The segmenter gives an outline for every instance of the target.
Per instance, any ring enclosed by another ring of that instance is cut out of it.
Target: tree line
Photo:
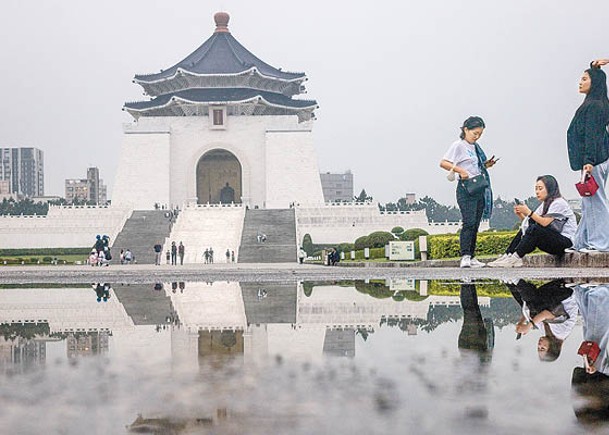
[[[4,198],[0,204],[0,215],[47,215],[49,209],[49,205],[94,205],[94,202],[76,199],[75,201],[69,203],[63,198],[46,202],[35,202],[28,198],[17,200],[13,198]]]
[[[400,198],[395,202],[391,202],[384,204],[379,204],[380,211],[414,211],[425,210],[428,220],[432,222],[458,222],[462,218],[458,207],[443,205],[428,195],[413,203],[409,203],[406,198]],[[514,229],[519,225],[519,221],[513,211],[515,205],[515,201],[507,201],[499,197],[494,200],[493,213],[489,223],[490,228],[498,230],[510,230]],[[539,201],[534,197],[530,197],[523,201],[533,210],[539,205]]]

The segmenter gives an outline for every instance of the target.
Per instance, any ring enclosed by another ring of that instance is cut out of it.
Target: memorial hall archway
[[[197,165],[196,172],[196,185],[197,199],[198,203],[241,203],[242,191],[242,168],[240,163],[236,156],[227,150],[220,149],[217,149],[206,152],[200,159]]]

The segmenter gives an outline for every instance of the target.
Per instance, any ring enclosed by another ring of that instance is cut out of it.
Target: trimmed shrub
[[[367,248],[368,247],[373,248],[382,248],[390,241],[396,240],[393,234],[388,232],[378,231],[379,232],[374,232],[369,235],[367,240],[368,244]]]
[[[419,236],[427,236],[428,232],[422,229],[418,228],[413,228],[405,231],[399,236],[400,240],[405,241],[413,241],[418,240]]]
[[[346,255],[351,251],[356,249],[353,243],[342,243],[337,246],[337,250],[340,252],[345,252]]]
[[[378,299],[384,299],[392,297],[394,292],[392,291],[385,285],[384,281],[371,280],[367,283],[362,281],[355,281],[355,288],[358,292],[366,294]]]
[[[314,251],[313,244],[311,236],[308,233],[304,235],[302,245],[303,250],[310,256],[312,255]]]
[[[397,226],[391,229],[391,233],[397,236],[405,232],[404,228],[400,226]]]
[[[354,246],[355,250],[359,250],[369,247],[368,240],[368,236],[361,236],[355,240]]]

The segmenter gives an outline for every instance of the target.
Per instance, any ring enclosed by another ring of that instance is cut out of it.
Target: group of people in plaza
[[[212,247],[208,248],[207,247],[203,253],[203,260],[204,264],[213,264],[214,262],[214,251]]]
[[[109,266],[109,263],[112,257],[109,244],[110,240],[109,236],[105,235],[97,235],[95,243],[89,255],[88,260],[89,265],[94,266]]]
[[[214,262],[214,252],[212,247],[205,249],[203,253],[203,258],[204,264],[213,264]],[[227,249],[225,252],[225,259],[226,263],[235,263],[236,261],[235,254],[234,250]]]
[[[184,264],[183,263],[185,252],[185,247],[181,240],[177,246],[175,241],[172,241],[171,244],[170,249],[166,250],[165,256],[166,264],[177,265],[179,259],[180,266]],[[160,242],[154,245],[153,249],[155,253],[155,265],[161,265],[162,259],[162,255],[163,247]]]
[[[166,250],[165,256],[167,264],[177,265],[179,260],[180,265],[184,265],[185,246],[181,240],[177,246],[175,241],[171,241],[170,249]],[[214,264],[214,251],[212,247],[209,247],[204,250],[202,254],[202,259],[204,264]],[[160,242],[155,244],[153,248],[156,255],[155,262],[156,266],[161,264],[163,247]],[[235,263],[236,261],[235,251],[228,249],[225,251],[226,263]]]
[[[121,249],[119,257],[120,263],[121,264],[131,264],[136,262],[135,257],[131,250],[128,248],[126,249]]]
[[[521,223],[519,230],[504,254],[496,260],[486,264],[477,259],[475,255],[478,230],[482,219],[490,218],[493,205],[493,194],[488,171],[500,160],[493,155],[489,159],[478,142],[486,127],[482,118],[474,115],[466,119],[461,128],[460,140],[453,143],[441,160],[440,166],[448,172],[447,178],[452,181],[458,177],[456,196],[463,223],[460,235],[460,267],[519,267],[523,265],[523,257],[536,249],[560,256],[569,251],[589,253],[599,251],[609,252],[609,204],[605,190],[609,169],[609,105],[606,76],[601,67],[609,63],[609,59],[600,59],[592,62],[582,75],[579,84],[579,92],[586,96],[576,112],[568,128],[566,138],[571,170],[581,172],[582,198],[582,215],[578,225],[575,215],[562,195],[555,177],[551,175],[537,176],[534,193],[541,204],[533,211],[524,202],[517,200],[513,210]]]

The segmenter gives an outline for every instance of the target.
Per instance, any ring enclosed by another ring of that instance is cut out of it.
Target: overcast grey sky
[[[557,175],[565,197],[577,197],[573,185],[579,176],[569,169],[565,136],[568,123],[582,99],[576,90],[580,74],[594,57],[609,57],[609,0],[568,1],[564,0],[455,0],[347,2],[312,0],[302,4],[280,1],[108,0],[102,3],[77,0],[46,1],[1,0],[0,5],[0,76],[2,87],[0,146],[35,146],[45,151],[46,193],[63,195],[63,179],[85,176],[86,166],[96,165],[111,189],[119,156],[123,123],[133,121],[121,108],[124,102],[144,99],[141,88],[131,82],[134,75],[155,72],[173,65],[197,48],[214,31],[213,14],[221,9],[231,13],[230,31],[248,49],[268,63],[285,70],[306,72],[308,95],[320,104],[314,128],[320,171],[354,171],[356,191],[364,188],[379,202],[393,201],[408,192],[431,196],[443,202],[454,203],[454,185],[449,184],[437,164],[449,145],[457,138],[460,123],[471,114],[483,116],[488,126],[480,143],[487,152],[503,158],[491,172],[495,194],[507,198],[530,196],[536,175],[547,173]]]

